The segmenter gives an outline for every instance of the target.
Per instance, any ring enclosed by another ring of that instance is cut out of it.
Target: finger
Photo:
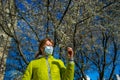
[[[72,48],[70,47],[68,47],[67,50],[72,50]]]

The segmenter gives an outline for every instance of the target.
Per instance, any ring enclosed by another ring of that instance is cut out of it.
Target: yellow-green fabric
[[[59,59],[52,58],[54,57],[52,56],[47,57],[49,58],[43,57],[42,57],[38,59],[31,61],[27,67],[27,68],[23,76],[22,80],[50,80],[50,76],[51,78],[51,80],[73,80],[74,76],[74,62],[70,63],[70,61],[65,68],[65,66],[63,62]],[[49,69],[50,67],[50,71],[49,73]]]

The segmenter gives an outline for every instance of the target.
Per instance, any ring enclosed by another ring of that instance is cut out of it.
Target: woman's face
[[[53,45],[50,41],[46,41],[46,42],[42,48],[41,47],[42,54],[46,54],[44,52],[44,48],[47,46],[53,46]]]

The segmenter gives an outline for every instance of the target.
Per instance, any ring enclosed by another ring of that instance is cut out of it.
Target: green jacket
[[[52,58],[54,57],[52,56],[47,57],[49,58],[43,57],[42,57],[38,59],[31,61],[28,66],[23,76],[22,80],[73,80],[74,76],[74,62],[68,62],[67,66],[65,67],[64,63],[59,59]]]

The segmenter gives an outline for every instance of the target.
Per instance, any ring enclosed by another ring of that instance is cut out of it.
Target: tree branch
[[[67,12],[72,1],[73,0],[69,0],[69,2],[66,9],[63,14],[59,22],[57,28],[56,26],[56,30],[62,22]]]
[[[112,63],[113,67],[111,72],[110,75],[109,80],[111,80],[115,69],[116,67],[115,63],[117,59],[117,44],[116,46],[117,42],[116,44],[113,36],[112,39],[113,37],[112,41],[113,39],[114,49],[114,55]]]

